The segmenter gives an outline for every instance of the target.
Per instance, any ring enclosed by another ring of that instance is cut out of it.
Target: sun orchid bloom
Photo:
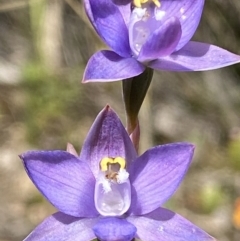
[[[229,52],[219,47],[205,43],[190,41],[196,30],[199,24],[204,5],[204,0],[162,0],[158,1],[146,0],[135,0],[134,4],[142,7],[135,7],[131,10],[130,0],[84,0],[86,12],[93,26],[99,35],[103,40],[112,50],[102,50],[94,54],[90,59],[85,70],[83,78],[83,82],[100,82],[115,81],[134,77],[140,74],[145,70],[146,66],[156,70],[175,71],[200,71],[216,69],[240,62],[240,56]]]
[[[182,180],[192,160],[194,146],[187,143],[177,143],[157,146],[147,151],[142,155],[138,157],[127,133],[124,127],[114,111],[107,106],[98,116],[93,124],[83,145],[80,155],[78,155],[73,146],[69,143],[66,151],[55,150],[51,151],[30,151],[20,155],[27,173],[32,181],[49,202],[60,211],[45,219],[24,241],[89,241],[97,238],[102,241],[131,241],[134,237],[146,241],[211,241],[216,240],[179,215],[160,206],[172,196]]]

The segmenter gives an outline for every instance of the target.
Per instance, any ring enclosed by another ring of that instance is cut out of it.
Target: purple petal
[[[94,203],[94,195],[95,179],[88,165],[71,154],[63,151],[31,151],[21,155],[20,157],[23,161],[26,171],[30,178],[43,195],[59,210],[64,213],[76,217],[93,217],[98,215]]]
[[[94,27],[98,33],[100,37],[104,40],[107,45],[111,47],[114,51],[123,57],[131,57],[131,52],[129,44],[128,30],[119,8],[110,0],[85,0],[85,8],[88,16]]]
[[[159,146],[151,149],[146,152],[131,164],[129,174],[130,172],[130,181],[132,185],[132,201],[129,213],[135,215],[140,215],[148,213],[154,210],[160,206],[171,197],[176,190],[183,178],[190,164],[193,155],[194,147],[192,144],[184,143],[175,143]]]
[[[58,212],[49,217],[42,222],[36,229],[32,231],[29,235],[24,241],[71,241],[75,240],[80,241],[88,241],[92,240],[97,237],[93,234],[92,228],[98,220],[97,218],[92,219],[90,218],[83,219],[77,218]]]
[[[118,5],[118,7],[120,11],[125,22],[126,26],[128,26],[130,18],[131,12],[131,4],[129,4],[133,1],[131,0],[112,0],[114,4]]]
[[[142,47],[138,57],[139,62],[144,62],[156,59],[165,56],[170,55],[175,49],[181,37],[181,26],[179,20],[175,17],[173,17],[168,20],[150,35],[147,40]]]
[[[92,126],[84,143],[82,149],[79,159],[88,161],[92,171],[96,177],[99,171],[99,162],[105,157],[112,157],[110,158],[120,157],[124,158],[129,165],[136,157],[136,152],[126,131],[116,113],[108,106],[104,110],[100,112]]]
[[[89,60],[84,73],[83,80],[84,83],[89,82],[105,82],[122,80],[136,76],[140,74],[144,71],[145,67],[141,63],[137,62],[135,58],[124,58],[113,52],[113,51],[104,50],[96,53]]]
[[[182,48],[182,49],[167,57],[161,58],[150,63],[149,64],[150,67],[158,70],[177,71],[200,71],[211,70],[216,69],[235,64],[240,62],[240,56],[232,53],[226,50],[216,46],[204,43],[196,42],[189,42],[189,43]]]
[[[142,240],[147,241],[207,241],[212,241],[216,240],[198,227],[179,215],[171,211],[162,208],[158,208],[158,209],[146,215],[139,217],[128,217],[127,220],[133,224],[137,229],[137,233],[136,237]]]
[[[169,18],[173,16],[178,18],[181,24],[182,31],[182,35],[180,40],[176,48],[176,51],[180,49],[191,39],[195,32],[199,24],[201,17],[204,5],[204,0],[176,0],[178,1],[161,0],[161,7],[157,9],[157,14],[159,14],[159,19],[163,22],[167,20]]]
[[[104,218],[99,221],[94,227],[93,230],[98,239],[104,241],[131,241],[135,236],[137,230],[136,227],[124,219],[120,218],[108,217],[110,218]]]

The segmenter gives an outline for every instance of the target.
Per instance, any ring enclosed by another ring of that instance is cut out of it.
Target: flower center
[[[94,198],[96,210],[103,216],[120,216],[126,212],[129,208],[131,203],[131,188],[129,180],[129,174],[126,170],[126,162],[123,158],[119,157],[113,158],[106,157],[101,160],[99,173],[96,181]]]
[[[134,56],[137,57],[139,54],[142,47],[147,40],[151,33],[153,33],[160,26],[161,22],[160,22],[162,17],[164,17],[165,13],[164,11],[150,3],[145,3],[143,8],[137,8],[139,7],[134,8],[131,14],[130,22],[129,27],[129,35],[130,45]]]
[[[142,6],[142,4],[146,3],[150,1],[151,1],[158,7],[162,6],[161,5],[160,1],[158,0],[133,0],[133,3],[136,7],[141,8]]]

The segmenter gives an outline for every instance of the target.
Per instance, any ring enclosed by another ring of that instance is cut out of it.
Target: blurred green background
[[[67,141],[73,144],[78,151],[94,119],[100,110],[108,103],[116,110],[124,124],[125,120],[121,91],[121,83],[80,84],[84,68],[90,56],[96,51],[105,47],[92,28],[85,15],[81,0],[0,0],[0,7],[0,241],[16,241],[21,240],[48,215],[55,211],[41,196],[30,181],[24,171],[17,155],[31,149],[65,149]],[[179,213],[201,227],[219,240],[224,241],[240,241],[240,64],[215,71],[192,73],[181,73],[155,72],[153,81],[140,114],[140,123],[142,127],[141,153],[153,145],[178,141],[190,141],[196,145],[195,157],[192,166],[180,188],[166,206]],[[240,1],[210,0],[206,3],[201,23],[193,39],[218,45],[240,55]]]

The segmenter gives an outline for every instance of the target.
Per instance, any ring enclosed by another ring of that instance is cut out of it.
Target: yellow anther
[[[106,157],[102,159],[100,163],[100,167],[102,171],[107,171],[108,170],[108,166],[106,166],[110,163],[113,163],[113,159],[111,158]]]
[[[114,162],[119,164],[120,165],[120,169],[125,169],[126,165],[126,161],[122,158],[120,157],[116,157],[114,160]]]
[[[141,8],[141,5],[144,3],[148,2],[150,0],[133,0],[134,5],[137,7]]]
[[[119,157],[113,158],[115,159],[106,157],[102,159],[100,163],[100,167],[101,171],[107,171],[108,169],[108,164],[119,164],[120,168],[121,169],[125,169],[126,165],[126,161],[123,158]]]
[[[159,0],[152,0],[157,7],[159,8],[161,5],[161,4]]]
[[[142,6],[142,4],[146,3],[150,1],[151,1],[158,7],[162,6],[161,5],[160,1],[158,0],[133,0],[133,3],[136,7],[141,8]]]

